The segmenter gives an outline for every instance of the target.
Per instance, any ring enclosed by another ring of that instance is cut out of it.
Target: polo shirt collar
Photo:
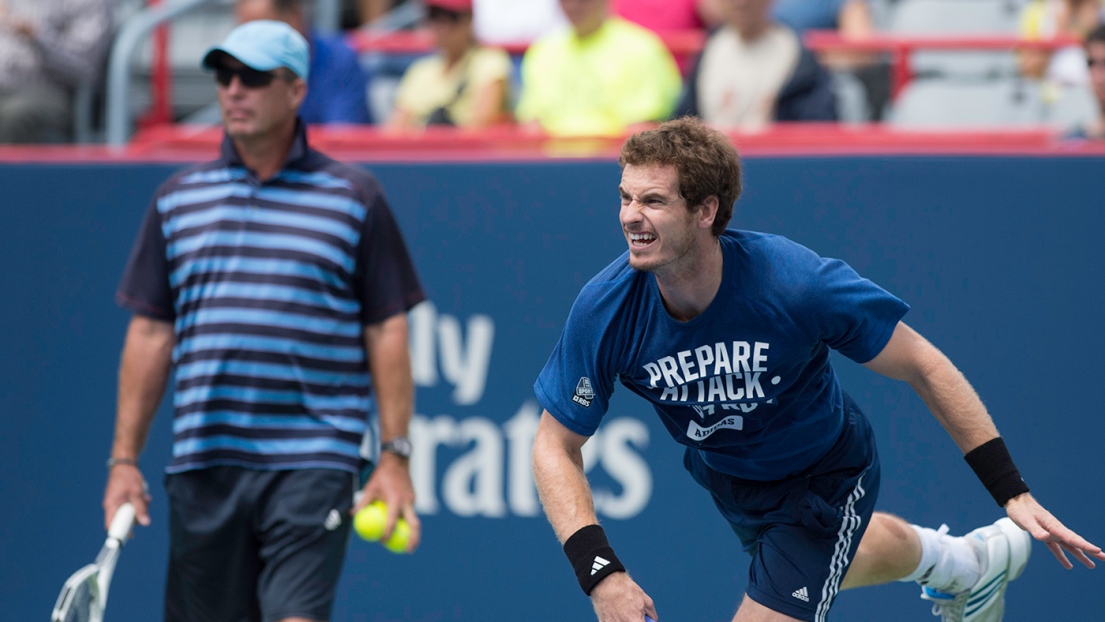
[[[309,147],[307,139],[306,124],[297,116],[295,133],[292,146],[283,164],[281,169],[293,168],[308,155]],[[245,167],[244,162],[237,151],[231,138],[224,132],[220,148],[221,156],[227,165],[234,167]]]

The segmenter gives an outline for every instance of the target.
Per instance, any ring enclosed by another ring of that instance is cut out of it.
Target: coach
[[[116,427],[104,500],[105,522],[124,501],[134,503],[140,524],[149,525],[148,498],[138,460],[171,370],[175,369],[173,450],[165,481],[170,507],[170,557],[164,619],[172,621],[278,620],[297,622],[328,619],[347,542],[370,402],[376,401],[383,450],[359,503],[383,498],[390,508],[388,532],[400,513],[411,523],[411,551],[418,543],[420,533],[408,463],[410,445],[406,438],[413,398],[405,311],[425,298],[403,240],[377,181],[365,172],[337,162],[311,149],[297,111],[307,91],[309,52],[303,37],[281,21],[255,21],[239,26],[204,56],[203,67],[214,71],[225,134],[219,159],[178,173],[159,189],[145,218],[118,291],[118,303],[134,313],[127,332],[120,371]]]

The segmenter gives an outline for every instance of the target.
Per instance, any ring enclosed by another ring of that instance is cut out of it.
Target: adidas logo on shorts
[[[805,602],[809,602],[809,597],[807,587],[803,587],[792,593],[793,597]]]
[[[336,509],[332,508],[324,522],[325,529],[329,531],[333,531],[343,524],[340,512]]]

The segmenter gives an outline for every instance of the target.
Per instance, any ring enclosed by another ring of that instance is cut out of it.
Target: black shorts
[[[355,483],[353,474],[331,469],[267,471],[236,467],[215,467],[169,475],[164,479],[170,506],[170,557],[165,603],[166,622],[267,622],[295,616],[328,621],[352,523],[349,516]]]
[[[873,512],[880,480],[880,469],[872,431],[866,419],[849,397],[845,396],[845,423],[839,439],[824,457],[804,471],[788,479],[768,482],[741,479],[713,470],[702,461],[698,451],[687,449],[683,463],[696,481],[710,492],[715,503],[752,558],[747,589],[750,598],[770,609],[801,620],[824,622]]]

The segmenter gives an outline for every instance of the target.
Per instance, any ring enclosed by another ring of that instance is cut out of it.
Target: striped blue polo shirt
[[[176,340],[173,356],[175,376],[172,473],[221,465],[233,465],[264,469],[329,468],[358,472],[359,453],[372,395],[362,328],[405,311],[425,298],[402,237],[378,182],[367,172],[337,162],[309,148],[302,125],[284,167],[271,179],[261,180],[245,167],[229,138],[224,138],[219,160],[177,173],[159,189],[145,218],[116,297],[121,305],[134,313],[174,323]]]

